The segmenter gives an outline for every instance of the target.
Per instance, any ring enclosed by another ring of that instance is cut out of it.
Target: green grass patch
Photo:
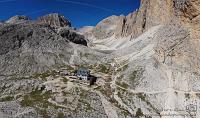
[[[123,66],[123,70],[126,70],[128,68],[128,64]]]
[[[117,93],[118,97],[123,98],[123,93],[121,93],[120,91]],[[124,91],[123,90],[123,92],[124,92]]]
[[[12,96],[7,96],[5,97],[0,99],[0,102],[4,102],[11,101],[15,98]]]
[[[139,97],[142,101],[146,102],[147,106],[148,105],[160,116],[159,110],[154,107],[146,98],[147,97],[146,94],[140,93],[138,95],[137,93],[138,99]]]
[[[21,105],[24,107],[28,107],[26,106],[32,107],[37,104],[42,104],[44,106],[47,106],[47,100],[51,97],[51,93],[50,92],[42,93],[42,91],[36,90],[34,91],[33,91],[29,94],[24,96],[24,98],[21,102]],[[44,107],[46,108],[48,107]]]
[[[85,111],[88,111],[86,112],[91,111],[93,110],[93,109],[90,104],[91,103],[89,103],[85,100],[79,99],[79,103],[80,102],[85,105],[84,106]]]
[[[60,74],[54,70],[50,71],[47,71],[43,73],[37,73],[33,74],[33,76],[31,77],[35,78],[39,78],[39,77],[43,79],[47,79],[45,78],[51,76],[55,77],[55,76]]]
[[[138,118],[144,116],[143,112],[142,112],[141,108],[138,108],[136,113],[136,117]]]
[[[62,113],[60,112],[57,114],[57,118],[65,118],[65,115]]]
[[[141,93],[140,92],[137,96],[143,101],[146,101],[146,95]]]
[[[58,56],[60,57],[58,58],[64,58],[65,56],[65,55],[60,53]]]
[[[66,83],[70,80],[69,79],[65,77],[63,77],[63,82]]]
[[[135,82],[136,78],[137,80],[138,75],[138,71],[134,70],[136,71],[134,71],[130,74],[129,79],[130,81]]]
[[[46,110],[40,110],[40,114],[44,117],[42,118],[51,118],[51,116],[49,116]]]
[[[63,95],[66,96],[71,94],[68,92],[62,91]]]
[[[34,91],[33,91],[30,93],[24,96],[23,100],[21,101],[21,105],[24,107],[28,107],[26,106],[32,107],[36,107],[36,106],[41,108],[45,108],[52,107],[56,109],[60,108],[62,107],[60,107],[48,102],[48,99],[52,97],[52,93],[50,92],[48,92],[42,93],[42,91],[36,90]]]
[[[120,82],[116,81],[116,84],[121,87],[125,89],[128,89],[129,85],[128,84],[124,82]]]
[[[127,64],[123,66],[122,67],[117,69],[116,71],[119,72],[124,71],[128,68],[128,64]]]
[[[98,90],[99,92],[101,90],[101,86],[97,86],[99,87],[94,88],[94,90]]]
[[[72,66],[68,65],[66,67],[68,71],[74,71],[75,70]]]
[[[130,74],[128,78],[130,82],[130,83],[132,86],[132,88],[135,88],[139,83],[139,79],[141,79],[144,71],[141,67],[140,69],[135,70]]]
[[[125,117],[126,118],[126,117],[131,115],[131,114],[128,110],[122,109],[121,114],[123,114]]]
[[[110,69],[107,65],[101,64],[99,66],[99,72],[101,72],[107,74],[109,73]]]

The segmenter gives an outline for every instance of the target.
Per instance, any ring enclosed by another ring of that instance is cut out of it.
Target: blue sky
[[[71,21],[73,26],[75,27],[79,27],[91,25],[95,25],[100,21],[105,18],[112,15],[120,15],[122,14],[126,15],[131,12],[138,8],[140,3],[140,0],[0,0],[0,18],[1,20],[5,20],[12,16],[17,15],[26,15],[32,18],[33,19],[35,19],[40,16],[50,13],[59,13],[63,15]]]

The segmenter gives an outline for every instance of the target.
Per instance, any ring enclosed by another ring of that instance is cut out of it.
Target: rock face
[[[141,34],[145,31],[152,27],[157,25],[164,24],[172,23],[176,24],[180,23],[184,25],[188,25],[195,24],[199,23],[200,18],[199,17],[200,12],[199,8],[200,4],[199,1],[193,0],[142,0],[141,3],[141,7],[136,11],[126,16],[112,16],[107,18],[102,21],[95,27],[93,31],[94,35],[97,39],[102,39],[106,37],[108,38],[114,34],[116,35],[116,38],[122,37],[126,37],[130,35],[133,37],[136,37]]]
[[[93,33],[96,38],[100,39],[104,39],[110,37],[115,33],[115,30],[117,27],[118,20],[119,22],[120,20],[118,16],[111,16],[103,20],[99,23],[97,25],[93,30]]]
[[[114,33],[116,38],[125,37],[132,35],[132,37],[136,37],[142,33],[148,27],[156,25],[163,21],[159,20],[161,19],[160,15],[158,11],[154,10],[155,9],[150,8],[150,3],[154,3],[147,0],[141,2],[141,6],[140,9],[132,13],[131,13],[127,16],[122,16],[124,15],[118,16],[112,16],[107,18],[99,23],[93,31],[94,32],[94,36],[98,39],[102,39],[106,36],[107,38],[113,35]],[[103,26],[105,25],[109,25],[113,29],[109,31],[111,32],[105,31],[109,29],[108,28]],[[151,14],[151,12],[154,13],[154,11],[156,11],[157,14],[153,15],[155,14]],[[149,18],[152,17],[158,17],[158,19],[154,18]],[[100,37],[98,36],[102,36],[103,35],[104,37]],[[165,4],[164,2],[163,4]],[[164,20],[166,20],[165,18]],[[155,23],[154,21],[155,19]],[[159,7],[159,4],[158,5]],[[158,21],[160,22],[157,22]]]
[[[41,17],[36,21],[39,23],[44,23],[50,25],[52,27],[58,28],[59,27],[67,27],[65,26],[71,27],[71,23],[63,16],[60,15],[56,13],[52,13],[54,14],[49,14],[45,16]]]
[[[10,18],[10,19],[5,22],[8,23],[12,24],[26,21],[30,20],[30,18],[26,16],[21,16],[17,15]]]
[[[161,0],[163,1],[156,0],[152,0],[146,1],[148,0],[143,0],[141,4],[144,6],[145,5],[147,5],[146,12],[146,27],[147,29],[153,26],[160,24],[166,24],[170,22],[175,22],[173,23],[181,22],[181,24],[186,25],[192,23],[193,23],[193,21],[198,19],[200,13],[199,6],[200,8],[200,4],[199,1],[193,0]],[[161,6],[163,7],[160,7]]]
[[[58,35],[59,33],[62,37],[67,39],[72,42],[77,44],[81,44],[87,46],[87,41],[86,41],[84,36],[79,34],[76,34],[78,33],[74,30],[72,30],[68,28],[60,28],[58,31]]]

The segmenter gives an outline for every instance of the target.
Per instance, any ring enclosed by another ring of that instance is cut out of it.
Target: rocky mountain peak
[[[30,20],[30,18],[26,16],[22,15],[16,15],[12,17],[5,22],[8,23],[12,23],[10,24],[21,22]]]
[[[117,29],[117,24],[119,23],[116,23],[120,20],[118,16],[112,15],[114,16],[111,16],[103,20],[97,24],[93,31],[94,36],[100,39],[105,38],[107,38],[113,35],[115,31],[116,27]]]
[[[36,21],[39,23],[44,23],[56,28],[60,27],[64,27],[68,26],[71,27],[71,24],[69,20],[68,20],[63,16],[57,13],[51,13],[53,14],[49,14],[41,17]]]

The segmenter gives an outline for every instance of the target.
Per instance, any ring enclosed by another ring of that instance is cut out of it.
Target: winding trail
[[[75,56],[76,57],[78,57],[78,52],[76,47],[74,43],[73,45],[71,42],[71,46],[73,47],[73,55],[71,55],[71,57],[69,61],[70,64],[73,65],[74,65]]]
[[[113,90],[115,90],[114,93],[114,98],[120,105],[122,107],[127,110],[128,110],[129,113],[134,114],[134,111],[124,103],[123,102],[121,99],[121,98],[118,97],[118,92],[116,91],[116,87],[121,87],[119,88],[125,89],[123,87],[116,85],[116,81],[118,76],[119,78],[119,74],[115,75],[115,69],[116,71],[115,67],[115,63],[114,63],[110,65],[113,65],[113,69],[114,67],[112,74],[111,79],[112,77],[112,81],[110,82],[111,84],[110,85]]]
[[[55,101],[54,102],[51,98],[47,100],[49,101],[48,102],[57,106],[62,107],[68,109],[75,110],[73,108],[60,104]]]
[[[113,105],[108,101],[107,100],[99,91],[94,91],[100,96],[102,103],[102,104],[104,108],[106,114],[108,118],[118,118],[117,112],[116,111]]]

